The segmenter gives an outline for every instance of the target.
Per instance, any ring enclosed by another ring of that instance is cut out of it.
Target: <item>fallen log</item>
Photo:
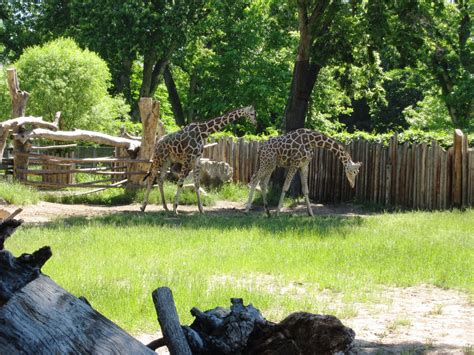
[[[16,354],[20,353],[31,354],[153,354],[152,351],[132,337],[119,327],[89,306],[86,302],[70,294],[46,276],[40,274],[39,277],[29,283],[11,297],[9,301],[0,308],[0,354]]]
[[[52,255],[50,247],[44,247],[31,254],[23,254],[17,258],[8,251],[3,249],[3,238],[0,250],[0,354],[137,354],[153,354],[153,352],[119,327],[92,308],[84,298],[77,298],[59,286],[52,280],[41,273],[41,268]],[[0,236],[10,236],[17,227],[22,224],[20,220],[8,219],[0,224]]]
[[[193,354],[208,355],[246,354],[251,355],[263,354],[268,355],[275,355],[332,354],[340,352],[346,353],[352,348],[355,338],[355,333],[352,329],[345,327],[339,319],[330,315],[320,315],[303,312],[293,313],[279,323],[268,322],[257,309],[251,305],[244,306],[242,299],[232,298],[230,310],[220,307],[204,312],[196,308],[191,309],[191,313],[196,319],[191,325],[182,327],[186,339]],[[169,347],[170,336],[168,326],[176,328],[178,322],[177,317],[169,323],[160,322],[164,336],[146,345],[153,350],[165,345]],[[156,309],[159,319],[161,312],[167,313],[171,311],[164,305]],[[174,308],[174,301],[167,300],[167,304]],[[171,351],[171,354],[180,353]]]

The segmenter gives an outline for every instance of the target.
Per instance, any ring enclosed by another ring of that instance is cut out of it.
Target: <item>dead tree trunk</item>
[[[41,268],[52,255],[50,247],[44,247],[31,254],[23,254],[17,258],[8,251],[3,249],[3,241],[12,234],[21,223],[19,220],[7,219],[0,224],[0,354],[137,354],[153,354],[153,352],[95,310],[85,301],[74,296],[63,289],[48,277],[41,273]]]
[[[29,125],[33,127],[40,127],[47,128],[51,130],[57,130],[58,128],[56,124],[51,122],[43,121],[43,118],[41,117],[28,116],[28,117],[21,116],[16,118],[7,120],[0,123],[0,159],[3,155],[9,131],[19,129],[24,125]]]
[[[142,125],[142,137],[140,149],[137,158],[141,160],[149,160],[152,158],[154,146],[157,139],[164,135],[164,129],[163,125],[159,119],[160,111],[160,105],[158,101],[154,101],[151,97],[142,97],[139,102],[139,106]],[[138,186],[143,184],[143,175],[130,175],[129,180],[128,189],[134,189]],[[143,171],[148,171],[150,167],[150,164],[144,163],[132,163],[129,170],[130,172]]]
[[[16,69],[12,68],[7,70],[9,90],[12,102],[12,118],[15,118],[25,116],[26,106],[28,100],[29,94],[28,92],[20,90]],[[28,163],[28,156],[26,155],[14,157],[14,175],[17,179],[22,180],[26,179],[26,175],[23,173],[16,173],[17,169],[27,169]],[[29,141],[23,143],[15,139],[13,141],[14,152],[27,153],[30,151],[31,146],[31,142]],[[19,126],[14,129],[14,134],[24,133],[24,126]],[[6,133],[2,133],[3,136]]]
[[[95,310],[83,300],[77,298],[66,291],[45,275],[40,275],[14,294],[7,303],[0,308],[0,353],[5,354],[23,353],[28,354],[53,354],[58,353],[69,354],[153,354],[153,352]]]

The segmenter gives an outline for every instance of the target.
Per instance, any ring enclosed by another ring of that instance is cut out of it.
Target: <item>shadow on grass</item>
[[[256,213],[246,214],[237,210],[217,209],[203,215],[192,213],[175,215],[170,212],[119,212],[96,217],[70,217],[57,220],[48,224],[49,228],[68,226],[76,226],[97,225],[123,227],[148,226],[165,227],[177,227],[196,230],[201,229],[215,229],[228,230],[232,229],[247,230],[255,228],[277,233],[281,231],[294,232],[296,237],[301,231],[313,231],[322,236],[338,230],[344,234],[344,230],[349,230],[364,223],[364,219],[358,216],[350,217],[328,216],[307,217],[301,216],[284,215],[277,217],[267,217],[262,213]]]

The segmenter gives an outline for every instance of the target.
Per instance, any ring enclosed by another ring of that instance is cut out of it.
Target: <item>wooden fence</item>
[[[454,135],[454,145],[445,151],[435,140],[430,144],[422,144],[398,143],[396,136],[392,137],[389,144],[375,143],[360,139],[353,141],[345,146],[355,162],[360,160],[363,164],[356,181],[355,189],[351,189],[344,175],[342,165],[330,151],[323,149],[316,149],[309,168],[309,186],[311,199],[317,202],[334,203],[355,200],[390,206],[419,209],[446,209],[454,207],[474,206],[474,149],[468,147],[467,138],[457,129]],[[105,152],[108,156],[102,156],[99,150],[86,151],[82,147],[80,151],[57,152],[52,156],[52,150],[48,153],[40,151],[29,153],[29,168],[15,173],[26,175],[26,183],[40,187],[58,188],[63,187],[90,187],[97,188],[118,187],[133,174],[144,175],[145,171],[131,171],[129,166],[146,160],[127,159],[119,156],[110,156],[112,147]],[[257,153],[260,142],[241,139],[234,141],[229,136],[216,140],[217,144],[204,150],[204,158],[227,162],[233,169],[233,181],[248,184],[257,166]],[[3,164],[7,171],[11,171],[11,159],[4,159]],[[89,177],[90,181],[76,181],[77,173]],[[20,155],[26,153],[14,153]]]
[[[388,146],[381,143],[375,143],[360,139],[353,141],[345,146],[355,162],[360,160],[363,164],[357,178],[355,189],[351,189],[344,175],[342,165],[332,153],[324,149],[316,149],[309,170],[309,187],[311,199],[317,202],[329,202],[334,203],[353,200],[368,202],[384,205],[420,209],[445,209],[453,207],[474,206],[474,149],[468,147],[467,138],[457,129],[454,135],[454,146],[445,151],[435,140],[430,144],[413,144],[407,143],[399,144],[396,136],[392,137]],[[234,142],[231,138],[226,137],[218,140],[216,145],[206,150],[203,157],[228,162],[234,170],[234,182],[248,183],[256,167],[259,142],[240,139]]]
[[[28,156],[28,165],[26,169],[13,168],[15,175],[23,183],[41,188],[56,189],[70,187],[93,188],[105,188],[122,187],[131,175],[145,175],[147,171],[129,171],[131,165],[147,161],[114,156],[115,152],[113,147],[77,147],[73,145],[60,145],[44,147],[36,147],[27,153],[12,151],[13,159],[4,157],[2,164],[7,168],[12,166],[11,162],[17,157]]]

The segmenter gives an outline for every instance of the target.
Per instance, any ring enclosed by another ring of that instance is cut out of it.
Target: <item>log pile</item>
[[[245,354],[252,355],[262,354],[267,355],[332,354],[339,352],[346,353],[350,351],[355,339],[355,333],[352,329],[345,327],[339,319],[330,315],[318,315],[305,312],[296,312],[291,314],[279,323],[268,322],[257,309],[251,305],[244,306],[242,299],[232,298],[230,309],[219,307],[203,312],[196,308],[191,309],[191,314],[195,317],[195,321],[189,326],[183,326],[182,329],[192,354],[209,355]],[[173,327],[175,330],[177,324],[168,320],[177,318],[166,316],[168,322],[159,322],[163,330],[164,338],[156,340],[147,345],[154,350],[159,347],[169,343],[169,337],[165,329]],[[174,304],[167,307],[157,307],[158,318],[163,317]]]

